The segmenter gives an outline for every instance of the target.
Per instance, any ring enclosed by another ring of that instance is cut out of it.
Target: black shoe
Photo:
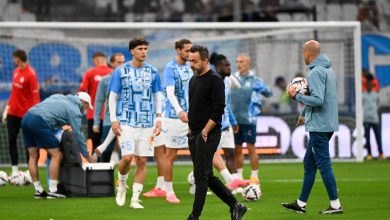
[[[247,209],[247,207],[241,203],[237,202],[236,203],[230,210],[231,214],[231,219],[234,220],[241,220],[243,215],[246,213]]]
[[[320,211],[319,214],[341,214],[343,213],[343,209],[340,207],[339,209],[335,209],[331,207],[328,208],[328,209]]]
[[[46,198],[48,194],[47,195],[46,191],[41,192],[37,191],[36,190],[34,197],[35,199]]]
[[[282,206],[287,209],[293,211],[297,212],[298,213],[302,213],[302,214],[306,212],[306,206],[302,207],[299,206],[296,200],[294,202],[290,203],[282,203]]]
[[[47,193],[47,198],[50,199],[62,198],[66,198],[66,196],[62,194],[61,194],[58,192],[51,192]]]
[[[196,217],[192,214],[191,213],[187,219],[188,220],[198,220],[199,218],[200,217]]]

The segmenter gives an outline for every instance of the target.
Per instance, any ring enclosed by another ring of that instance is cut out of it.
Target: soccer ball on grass
[[[251,184],[247,186],[242,193],[243,199],[246,201],[251,201],[251,202],[259,200],[262,194],[261,193],[260,186],[256,184]]]

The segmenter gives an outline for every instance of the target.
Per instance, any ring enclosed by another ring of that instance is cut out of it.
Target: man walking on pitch
[[[118,136],[122,157],[118,165],[118,178],[120,181],[116,198],[117,205],[122,206],[125,204],[126,196],[126,183],[132,159],[135,157],[137,166],[134,179],[133,188],[133,195],[131,199],[130,208],[139,209],[145,208],[139,202],[139,196],[143,188],[143,184],[146,174],[146,165],[147,157],[152,157],[154,153],[153,148],[153,137],[159,135],[161,127],[161,116],[162,106],[160,94],[162,89],[158,70],[149,64],[145,62],[147,55],[149,42],[142,37],[134,37],[129,43],[129,51],[132,55],[133,59],[117,68],[114,72],[109,87],[110,92],[109,99],[110,118],[113,132]]]
[[[304,109],[298,120],[298,125],[305,124],[305,129],[309,134],[309,143],[304,158],[304,177],[302,189],[299,198],[291,203],[283,203],[282,206],[286,209],[300,213],[306,213],[306,205],[312,188],[315,181],[317,168],[319,170],[330,200],[330,208],[320,211],[320,214],[339,214],[343,213],[338,196],[336,181],[332,168],[329,151],[329,142],[334,132],[338,130],[338,107],[336,78],[335,74],[331,66],[331,62],[327,56],[321,52],[320,44],[317,41],[311,40],[304,43],[303,52],[304,59],[310,71],[307,78],[309,86],[309,95],[304,95],[297,93],[294,86],[289,86],[287,91],[290,97],[304,104]]]
[[[231,219],[241,219],[247,210],[247,207],[237,201],[232,194],[220,180],[214,176],[212,169],[212,162],[215,151],[216,152],[221,136],[221,122],[224,111],[225,104],[224,83],[220,75],[210,70],[209,63],[209,53],[207,48],[202,46],[197,45],[191,47],[189,57],[190,65],[195,75],[190,79],[189,88],[189,110],[188,114],[189,128],[188,140],[191,156],[193,162],[195,182],[197,186],[196,189],[192,212],[187,219],[199,219],[205,202],[208,187],[225,203],[230,207]]]

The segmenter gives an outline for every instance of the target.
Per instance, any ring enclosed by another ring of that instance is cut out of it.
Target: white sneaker
[[[116,202],[118,206],[124,206],[126,198],[126,189],[118,189],[116,197]]]
[[[144,209],[144,207],[138,202],[140,201],[132,201],[130,204],[130,208],[137,209]]]

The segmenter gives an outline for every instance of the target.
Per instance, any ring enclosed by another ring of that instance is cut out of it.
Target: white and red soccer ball
[[[261,187],[257,184],[251,184],[247,186],[246,186],[242,193],[242,196],[245,201],[249,201],[252,202],[256,201],[260,199],[262,194],[260,188]]]
[[[8,183],[9,179],[9,178],[6,172],[2,171],[0,171],[0,186],[4,186]]]
[[[287,88],[289,88],[291,86],[295,86],[296,91],[301,94],[304,95],[308,95],[309,91],[309,88],[308,83],[306,79],[302,77],[296,77],[290,82]]]

